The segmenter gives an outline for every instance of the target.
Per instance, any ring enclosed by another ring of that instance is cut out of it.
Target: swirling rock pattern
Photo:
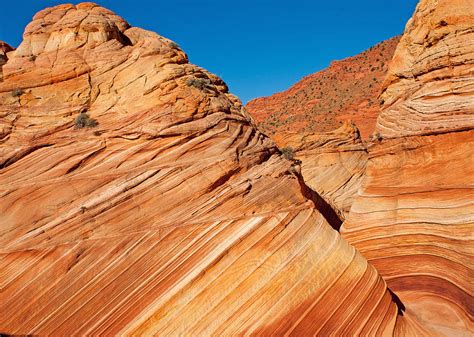
[[[255,128],[241,104],[219,78],[188,62],[185,53],[174,43],[154,33],[135,28],[111,12],[90,2],[77,5],[62,5],[39,12],[25,30],[23,42],[2,67],[4,79],[0,84],[1,142],[0,157],[0,332],[11,334],[70,335],[154,334],[211,335],[251,334],[387,335],[420,329],[401,309],[374,268],[330,226],[316,202],[305,197],[312,195],[272,142]]]
[[[474,331],[472,326],[473,292],[472,280],[473,274],[473,251],[474,197],[473,140],[474,132],[465,132],[415,138],[402,138],[383,143],[371,149],[365,182],[359,196],[355,199],[348,218],[341,231],[345,239],[357,248],[378,270],[391,288],[401,299],[410,314],[419,318],[422,323],[448,335],[460,334]]]
[[[474,152],[473,107],[474,99],[473,74],[474,8],[471,1],[423,1],[419,4],[413,19],[408,23],[405,33],[396,52],[384,94],[385,105],[377,124],[382,140],[369,148],[369,159],[365,181],[352,207],[347,221],[340,232],[352,244],[373,264],[407,308],[407,312],[424,326],[449,336],[474,334],[473,318],[474,310],[474,248]]]
[[[395,137],[466,130],[474,127],[474,100],[472,99],[474,90],[474,6],[471,0],[439,0],[433,1],[421,0],[413,17],[407,24],[406,31],[397,48],[384,84],[385,89],[382,95],[385,105],[378,119],[376,129],[383,137]]]

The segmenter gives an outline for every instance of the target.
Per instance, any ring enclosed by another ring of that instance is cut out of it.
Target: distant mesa
[[[263,131],[270,135],[274,135],[283,132],[296,132],[309,134],[313,133],[330,132],[338,128],[346,121],[353,121],[360,131],[363,139],[367,139],[374,130],[377,117],[380,111],[380,101],[378,97],[382,90],[382,86],[391,60],[401,36],[397,36],[376,45],[356,56],[339,61],[333,61],[328,68],[304,78],[287,90],[268,97],[263,97],[252,100],[245,107]]]

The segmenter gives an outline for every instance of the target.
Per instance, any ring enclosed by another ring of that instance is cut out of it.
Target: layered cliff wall
[[[381,97],[384,102],[384,107],[377,121],[376,129],[383,137],[396,137],[459,131],[472,129],[474,125],[474,102],[472,98],[473,86],[474,50],[473,27],[474,5],[468,0],[439,1],[421,1],[414,16],[407,24],[406,31],[398,46],[385,82],[385,88]]]

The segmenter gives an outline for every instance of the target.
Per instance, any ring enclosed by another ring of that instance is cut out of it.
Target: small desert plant
[[[189,78],[186,83],[189,86],[193,86],[201,90],[203,90],[210,87],[211,83],[209,79],[195,78]]]
[[[173,41],[171,41],[169,45],[170,45],[171,48],[176,49],[180,49],[179,45],[175,42]]]
[[[82,128],[89,128],[94,127],[98,125],[98,122],[94,119],[90,118],[90,117],[87,113],[81,112],[78,116],[75,121],[75,128],[79,129]]]
[[[288,160],[293,160],[294,156],[294,149],[290,147],[285,147],[281,149],[281,152],[284,158]]]
[[[19,97],[24,94],[24,90],[20,88],[17,88],[12,91],[12,96],[15,97]]]

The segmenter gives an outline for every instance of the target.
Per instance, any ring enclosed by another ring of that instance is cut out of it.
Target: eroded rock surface
[[[59,6],[41,11],[26,28],[22,45],[8,55],[0,88],[0,333],[17,334],[66,335],[132,335],[233,335],[238,334],[293,335],[466,335],[472,331],[472,297],[473,131],[467,126],[443,134],[408,137],[405,133],[375,142],[369,149],[368,173],[343,228],[344,236],[361,251],[362,255],[331,227],[329,213],[302,180],[294,163],[283,159],[272,141],[256,129],[240,102],[219,78],[188,62],[186,55],[175,43],[151,32],[129,26],[122,18],[92,3]],[[296,152],[326,163],[346,163],[353,178],[358,173],[355,159],[330,151],[364,152],[354,128],[347,125],[332,136],[309,137]],[[333,192],[336,204],[338,190],[320,177],[313,183]],[[378,127],[388,137],[383,115]],[[417,11],[422,11],[433,2],[423,1]],[[393,109],[392,101],[386,98],[386,109]],[[396,81],[386,88],[389,95]]]
[[[254,127],[238,99],[229,93],[222,80],[189,62],[184,52],[174,43],[154,33],[129,26],[122,18],[90,2],[77,5],[62,5],[39,12],[25,30],[23,42],[3,66],[4,81],[0,83],[1,142],[0,159],[0,332],[11,334],[70,335],[156,334],[160,335],[305,334],[392,334],[400,330],[422,329],[403,312],[374,268],[332,228],[298,176],[269,139]]]
[[[423,325],[447,336],[469,336],[474,334],[473,318],[474,236],[474,110],[474,44],[474,8],[471,1],[446,0],[430,1],[422,0],[413,18],[408,24],[405,33],[397,50],[386,82],[387,87],[384,93],[385,105],[377,124],[382,140],[369,148],[369,159],[365,181],[351,209],[348,220],[342,227],[343,236],[359,250],[376,268],[405,305],[408,313]]]

